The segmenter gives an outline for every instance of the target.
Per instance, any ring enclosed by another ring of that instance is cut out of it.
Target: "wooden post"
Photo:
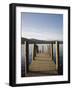
[[[51,44],[51,60],[53,60],[53,44]]]
[[[34,60],[35,50],[35,44],[33,44],[32,53],[32,62]]]
[[[50,45],[48,45],[48,55],[51,56],[50,47]]]
[[[32,60],[33,62],[34,58],[36,55],[38,47],[37,45],[33,44],[32,56]]]
[[[49,55],[49,45],[47,45],[47,52]]]
[[[38,53],[39,49],[38,51],[38,46],[36,44],[36,53]]]
[[[42,54],[44,51],[44,46],[42,46]]]
[[[33,62],[34,58],[38,52],[38,46],[35,44],[33,44],[32,56],[32,60]]]
[[[35,43],[34,48],[34,58],[36,56],[37,50],[37,45]]]
[[[56,42],[56,71],[57,69],[59,73],[59,45],[57,41]]]
[[[28,72],[29,70],[29,47],[27,46],[29,46],[27,41],[25,41],[25,77]]]

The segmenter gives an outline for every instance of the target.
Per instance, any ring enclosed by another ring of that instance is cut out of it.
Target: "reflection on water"
[[[23,45],[25,44],[21,45],[21,76],[24,77],[25,73],[25,59],[24,55],[25,55],[24,51],[24,47],[26,47]],[[63,44],[59,44],[59,58],[60,64],[63,68]],[[31,64],[32,60],[32,49],[33,45],[31,44],[29,44],[29,64]],[[42,51],[47,52],[48,48],[47,47],[47,43],[46,45],[44,44],[37,44],[38,46],[39,51],[41,52],[42,48],[42,46],[44,46],[44,50]],[[56,64],[56,48],[54,43],[53,45],[53,59]]]

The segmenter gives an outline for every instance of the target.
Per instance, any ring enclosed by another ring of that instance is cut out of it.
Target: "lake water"
[[[24,55],[25,55],[24,51],[25,47],[24,45],[25,44],[21,45],[21,76],[23,77],[25,73],[24,70],[25,72],[25,59]],[[64,66],[63,65],[63,45],[61,44],[59,44],[59,57],[60,65]],[[32,62],[32,49],[33,45],[31,44],[29,44],[29,64],[33,63]],[[42,51],[42,47],[44,47],[44,52],[47,52],[48,48],[46,43],[46,45],[44,44],[37,44],[38,46],[39,51]],[[53,59],[56,64],[56,51],[55,44],[53,44]]]

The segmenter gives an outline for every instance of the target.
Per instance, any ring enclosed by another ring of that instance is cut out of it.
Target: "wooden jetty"
[[[42,75],[40,74],[44,75],[42,74],[53,75],[58,75],[59,73],[60,68],[59,70],[60,66],[59,61],[59,44],[63,44],[63,41],[45,41],[41,40],[29,39],[22,38],[22,44],[26,45],[25,46],[25,76],[28,76],[35,75],[33,76],[38,75]],[[43,49],[42,52],[39,52],[38,47],[37,43],[38,44],[50,44],[49,52],[43,52]],[[29,53],[29,44],[33,44],[32,53],[32,62],[29,66],[29,55],[28,57]],[[54,63],[53,56],[53,44],[55,44],[56,48],[56,64]]]

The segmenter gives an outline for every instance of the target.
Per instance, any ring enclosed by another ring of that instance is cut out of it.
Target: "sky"
[[[61,14],[55,14],[41,13],[30,13],[22,12],[21,15],[21,23],[22,37],[28,38],[31,39],[48,40],[63,40],[63,15]]]

